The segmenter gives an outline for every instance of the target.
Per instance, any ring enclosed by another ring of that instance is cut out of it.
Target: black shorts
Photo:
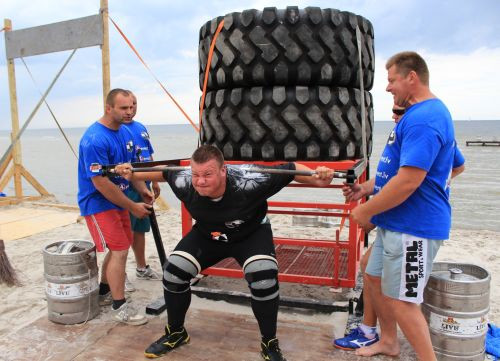
[[[274,247],[272,230],[270,224],[262,224],[244,240],[239,242],[229,243],[214,240],[204,237],[196,229],[192,229],[176,246],[175,251],[182,251],[191,254],[199,263],[202,270],[211,266],[226,258],[231,257],[235,258],[241,267],[247,259],[253,256],[260,255],[267,255],[276,258],[275,248]]]

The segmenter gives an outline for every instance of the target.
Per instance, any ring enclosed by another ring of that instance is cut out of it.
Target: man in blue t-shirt
[[[451,208],[449,202],[449,186],[456,149],[453,124],[446,106],[432,94],[429,88],[429,72],[425,62],[416,52],[402,52],[391,57],[386,64],[389,83],[386,90],[392,94],[396,105],[406,108],[405,116],[399,121],[390,135],[379,162],[375,178],[363,184],[352,187],[350,198],[374,194],[371,199],[355,208],[351,214],[352,219],[367,231],[377,226],[377,235],[365,273],[365,291],[372,301],[380,323],[381,331],[380,341],[356,351],[357,355],[370,356],[380,353],[393,356],[398,355],[400,350],[397,338],[397,323],[421,360],[435,360],[427,324],[419,307],[423,299],[424,288],[432,269],[432,262],[442,242],[448,238],[451,224]]]
[[[358,324],[356,328],[351,329],[350,333],[340,338],[334,339],[333,346],[345,350],[355,350],[365,346],[371,345],[379,340],[379,336],[377,332],[377,317],[370,298],[363,290],[360,295],[362,301],[356,305],[356,311],[360,305],[361,307],[363,318],[362,322]],[[465,159],[455,141],[455,149],[451,179],[462,173],[465,169]],[[354,195],[350,186],[346,185],[343,188],[344,194],[351,196],[345,199],[348,201],[358,201],[367,194],[356,193],[357,198],[352,198]],[[373,243],[364,253],[360,261],[361,272],[364,274],[371,252]],[[405,108],[394,105],[392,109],[394,122],[397,124],[404,114]]]
[[[132,250],[133,250],[136,262],[136,275],[137,279],[146,280],[155,280],[160,281],[162,278],[160,274],[152,269],[146,262],[145,255],[145,232],[149,232],[150,228],[150,221],[148,217],[140,219],[136,217],[130,212],[130,217],[133,236]],[[133,107],[132,114],[130,119],[125,120],[124,125],[132,134],[134,141],[133,157],[132,162],[146,162],[154,160],[152,156],[154,152],[147,129],[143,124],[134,119],[137,112],[137,98],[130,90],[129,92],[133,100]],[[133,187],[129,187],[127,194],[130,199],[135,202],[141,202],[142,198],[138,191]],[[155,199],[160,195],[160,187],[158,182],[152,182],[152,188]],[[135,288],[126,276],[125,291],[130,292],[135,291]],[[146,183],[149,189],[149,182]]]
[[[132,98],[126,90],[120,89],[112,89],[106,99],[105,114],[87,129],[81,139],[79,147],[78,180],[78,202],[81,213],[84,217],[98,252],[104,252],[107,247],[108,251],[103,261],[99,288],[100,304],[107,305],[112,304],[112,311],[114,319],[121,322],[134,325],[145,324],[147,320],[144,315],[140,315],[126,302],[124,294],[125,266],[129,247],[132,243],[132,236],[129,215],[129,211],[139,218],[147,217],[150,212],[150,205],[143,202],[136,203],[130,200],[124,193],[129,188],[129,181],[119,177],[111,179],[103,176],[101,165],[131,162],[134,143],[131,134],[125,127],[120,127],[124,120],[131,117],[133,107]],[[142,182],[134,184],[146,200],[152,203],[152,195]]]

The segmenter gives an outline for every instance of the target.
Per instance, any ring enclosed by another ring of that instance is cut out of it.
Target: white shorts
[[[377,230],[377,234],[365,272],[372,276],[381,278],[381,283],[382,291],[386,296],[408,302],[419,304],[423,302],[423,293],[426,284],[432,271],[432,263],[443,241],[423,238],[403,233],[390,231],[379,227]]]

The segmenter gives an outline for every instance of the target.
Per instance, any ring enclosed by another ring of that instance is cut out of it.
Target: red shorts
[[[98,252],[104,252],[106,247],[113,251],[120,251],[129,249],[133,241],[129,212],[125,210],[112,209],[107,211],[101,212],[91,215],[85,216],[85,220]]]

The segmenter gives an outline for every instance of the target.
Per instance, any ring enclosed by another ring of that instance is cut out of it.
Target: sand
[[[26,326],[47,313],[47,305],[44,292],[44,268],[42,254],[42,248],[51,243],[71,239],[90,239],[86,226],[82,222],[54,229],[17,240],[6,242],[6,251],[10,261],[16,269],[23,284],[21,287],[8,287],[0,284],[0,339]],[[482,266],[491,273],[490,306],[489,321],[495,324],[500,324],[500,254],[498,250],[499,232],[456,229],[452,229],[450,240],[439,251],[438,260],[465,263],[472,263]],[[157,217],[166,252],[171,251],[181,237],[180,214],[176,209],[166,211],[157,211]],[[133,301],[141,306],[162,295],[161,282],[142,281],[136,280],[134,272],[135,265],[131,251],[127,265],[127,274],[138,290],[132,294]],[[160,266],[152,236],[149,232],[147,236],[146,256],[148,263],[158,270]],[[275,234],[286,235],[290,230],[290,217],[284,216],[275,216],[272,221]],[[322,228],[302,227],[301,231],[310,234],[316,233],[313,238],[323,233],[330,234],[333,228]],[[307,297],[307,290],[302,290],[301,297]],[[318,314],[317,319],[325,320],[324,316]],[[98,254],[98,261],[102,260],[103,254]],[[225,309],[239,310],[225,305]],[[325,287],[327,293],[332,291]]]

